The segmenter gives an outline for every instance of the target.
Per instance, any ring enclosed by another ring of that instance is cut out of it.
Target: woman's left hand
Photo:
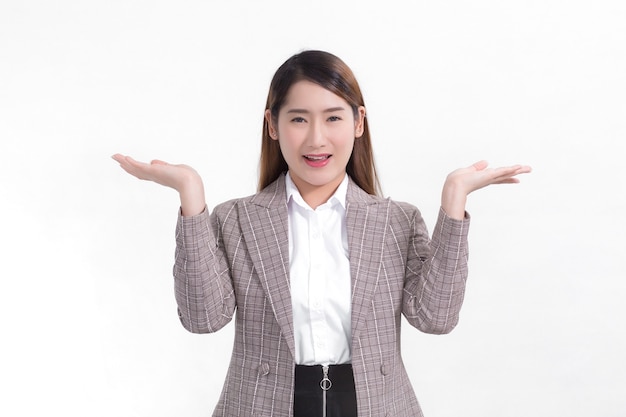
[[[465,205],[467,197],[470,193],[477,190],[493,184],[502,184],[519,183],[517,175],[531,172],[531,167],[523,165],[516,165],[508,167],[491,168],[487,168],[488,164],[486,161],[479,161],[468,167],[458,169],[452,172],[447,176],[442,193],[442,207],[449,217],[459,219],[463,219],[465,215]]]

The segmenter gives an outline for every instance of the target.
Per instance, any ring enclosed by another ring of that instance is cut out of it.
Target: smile
[[[304,155],[304,159],[305,158],[312,161],[319,161],[327,159],[331,157],[331,155],[330,154],[327,154],[323,155]]]
[[[332,155],[330,154],[308,154],[303,156],[304,160],[306,164],[310,166],[315,168],[319,168],[325,166],[328,162]]]

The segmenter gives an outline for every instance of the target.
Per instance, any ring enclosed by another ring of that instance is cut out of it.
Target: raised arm
[[[456,326],[463,301],[467,274],[469,216],[465,212],[466,197],[472,192],[492,184],[519,183],[515,175],[531,172],[530,167],[521,165],[491,169],[487,169],[486,161],[480,161],[467,168],[458,169],[449,174],[443,187],[441,210],[431,238],[429,238],[423,219],[417,213],[412,222],[413,229],[410,242],[404,291],[403,312],[409,323],[425,332],[432,333],[448,333]]]
[[[177,190],[180,196],[181,210],[176,229],[176,246],[174,271],[175,293],[180,321],[186,329],[195,333],[213,332],[221,328],[231,320],[236,306],[231,274],[220,233],[216,212],[211,217],[206,210],[204,191],[202,180],[194,169],[186,165],[176,165],[157,160],[147,163],[139,162],[128,156],[117,154],[112,156],[126,172],[142,180],[148,180]]]

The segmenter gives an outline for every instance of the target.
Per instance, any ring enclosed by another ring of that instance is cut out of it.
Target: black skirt
[[[352,368],[351,364],[341,364],[339,365],[329,365],[325,379],[324,368],[320,365],[309,366],[303,365],[295,365],[294,417],[357,417],[356,395]]]

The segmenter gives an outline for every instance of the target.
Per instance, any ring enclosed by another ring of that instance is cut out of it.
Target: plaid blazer
[[[224,386],[213,416],[291,417],[293,413],[295,350],[289,275],[288,216],[284,175],[254,196],[229,201],[218,206],[210,216],[206,212],[192,217],[179,217],[176,231],[175,290],[179,316],[184,327],[194,333],[215,332],[236,316],[235,343]],[[429,333],[448,333],[457,324],[463,298],[467,273],[467,237],[469,220],[451,220],[441,209],[431,240],[419,211],[412,205],[368,195],[350,180],[346,198],[346,214],[352,284],[351,349],[359,416],[423,416],[402,361],[400,350],[401,313],[416,328]]]

